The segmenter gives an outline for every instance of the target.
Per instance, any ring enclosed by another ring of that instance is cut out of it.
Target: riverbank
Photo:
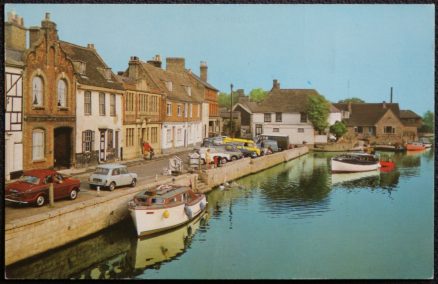
[[[160,184],[170,183],[174,177],[176,184],[187,184],[191,183],[202,192],[206,192],[225,181],[229,181],[266,169],[275,165],[296,158],[309,152],[308,147],[301,147],[254,159],[248,158],[228,163],[221,167],[202,171],[199,177],[203,182],[198,184],[198,174],[187,174],[176,177],[161,176],[155,181],[146,181],[133,188],[127,188],[113,192],[109,195],[100,196],[78,203],[74,203],[39,214],[24,218],[15,219],[5,224],[5,266],[30,257],[67,244],[102,230],[125,219],[128,215],[127,202],[137,193],[147,188],[153,188]],[[202,183],[207,185],[202,188]]]

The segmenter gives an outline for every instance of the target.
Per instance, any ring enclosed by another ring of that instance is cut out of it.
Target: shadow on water
[[[205,212],[188,224],[162,234],[146,238],[137,238],[130,219],[126,219],[125,221],[86,239],[58,250],[30,259],[16,263],[6,268],[6,277],[10,279],[111,279],[134,278],[142,273],[147,269],[160,269],[162,264],[177,258],[189,248],[198,229],[204,228],[204,233],[208,222],[208,213]]]

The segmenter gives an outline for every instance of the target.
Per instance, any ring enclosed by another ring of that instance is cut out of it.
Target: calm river
[[[363,175],[352,174],[332,176],[329,171],[329,159],[333,153],[314,153],[274,167],[260,173],[237,180],[238,187],[228,190],[215,190],[208,194],[208,213],[189,225],[153,238],[137,239],[134,227],[130,219],[100,233],[56,251],[6,267],[6,278],[34,278],[113,279],[118,278],[141,279],[171,278],[228,279],[281,279],[330,278],[407,279],[430,278],[433,272],[434,152],[429,150],[422,153],[392,154],[397,166],[394,171]]]

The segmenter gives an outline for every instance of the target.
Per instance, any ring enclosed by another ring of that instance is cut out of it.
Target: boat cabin
[[[194,193],[190,187],[186,186],[163,185],[153,190],[147,190],[140,193],[135,196],[134,199],[135,204],[143,206],[155,206],[159,207],[162,206],[178,204],[183,203],[189,203],[199,197]]]

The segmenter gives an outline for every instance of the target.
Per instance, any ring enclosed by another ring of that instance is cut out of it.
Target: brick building
[[[41,27],[29,27],[30,48],[22,55],[26,66],[23,73],[23,164],[24,170],[49,167],[62,168],[69,168],[75,163],[75,144],[76,96],[74,69],[73,63],[62,48],[59,41],[55,22],[50,21],[50,14],[46,13],[45,19],[41,23]]]

